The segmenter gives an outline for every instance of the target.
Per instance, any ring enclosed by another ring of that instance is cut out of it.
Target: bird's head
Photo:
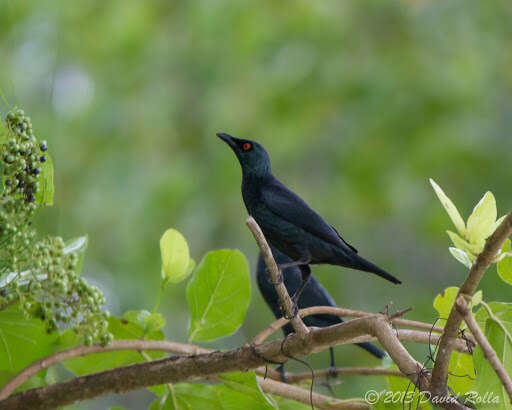
[[[269,156],[266,150],[258,143],[254,141],[232,137],[231,135],[224,133],[217,133],[216,135],[230,146],[240,162],[244,175],[251,176],[264,176],[271,173],[271,169]]]

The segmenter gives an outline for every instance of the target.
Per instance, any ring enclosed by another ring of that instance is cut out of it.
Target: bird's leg
[[[297,260],[299,261],[288,262],[290,263],[279,264],[278,267],[281,270],[292,267],[303,265],[305,265],[309,263],[309,260]]]
[[[299,267],[301,271],[302,281],[299,287],[295,293],[292,298],[292,301],[296,304],[297,304],[301,294],[303,291],[308,282],[311,275],[311,270],[308,264],[301,264],[303,265],[299,265]]]
[[[276,369],[280,374],[281,375],[281,379],[284,383],[288,383],[288,380],[285,373],[284,367],[284,363],[276,367]]]
[[[330,354],[330,365],[328,370],[329,374],[332,378],[336,378],[338,375],[338,373],[336,368],[334,352],[333,346],[329,348]]]
[[[267,275],[267,279],[268,283],[273,284],[271,285],[277,286],[283,283],[283,276],[281,270],[279,273],[279,278],[277,282],[275,282],[273,281],[269,271],[270,270],[266,269]]]

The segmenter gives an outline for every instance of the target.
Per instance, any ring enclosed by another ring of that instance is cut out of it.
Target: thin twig
[[[407,378],[407,376],[397,370],[380,367],[338,367],[335,372],[339,375],[349,375],[372,376],[390,376]],[[303,380],[307,380],[311,379],[311,372],[291,373],[286,373],[287,382],[291,383],[295,383]],[[328,369],[323,369],[314,371],[315,377],[330,377],[332,370]]]
[[[330,314],[345,317],[355,317],[360,318],[374,315],[371,313],[330,306],[315,306],[299,310],[299,314],[301,318],[316,314]],[[392,319],[393,325],[425,330],[432,332],[443,333],[443,327],[434,327],[430,324],[400,318]],[[280,318],[263,330],[253,338],[252,343],[258,344],[264,341],[272,334],[288,323],[289,321],[284,318]]]
[[[432,373],[432,382],[430,388],[433,397],[437,400],[445,400],[449,395],[447,384],[449,363],[455,339],[456,340],[463,317],[454,305],[451,310],[444,329],[439,345],[437,356]],[[491,236],[486,241],[484,249],[478,256],[471,268],[465,280],[459,290],[458,295],[465,295],[470,298],[473,296],[479,284],[489,265],[493,262],[496,255],[512,232],[512,212],[509,212],[502,222]]]
[[[455,304],[458,311],[464,318],[465,321],[481,348],[485,357],[499,378],[507,393],[512,404],[512,381],[510,377],[507,373],[503,365],[500,361],[495,351],[482,331],[471,312],[463,295],[459,295]]]
[[[162,351],[190,355],[196,355],[202,353],[208,353],[212,351],[197,346],[167,341],[147,340],[142,340],[135,339],[131,340],[116,340],[106,346],[100,344],[96,344],[91,346],[79,346],[61,351],[41,359],[29,365],[16,375],[0,388],[0,400],[4,399],[31,377],[41,370],[70,359],[91,354],[123,350],[156,351]]]
[[[250,216],[247,220],[246,223],[253,235],[260,249],[268,271],[277,293],[286,316],[292,318],[291,323],[296,333],[304,340],[309,332],[307,327],[299,316],[295,313],[296,306],[289,296],[287,289],[282,280],[281,273],[275,261],[270,248],[265,238],[263,233],[254,218]]]
[[[300,402],[305,404],[312,405],[316,408],[323,409],[361,410],[369,410],[370,406],[362,401],[342,400],[316,393],[314,393],[311,396],[309,391],[295,386],[269,379],[265,379],[258,377],[258,383],[263,390],[267,393],[273,394]]]

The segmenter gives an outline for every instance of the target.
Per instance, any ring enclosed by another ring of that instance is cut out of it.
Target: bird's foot
[[[289,315],[285,312],[286,313],[282,316],[286,319],[289,320],[291,320],[298,316],[299,309],[297,305],[298,304],[294,302],[294,311],[293,315]],[[293,297],[292,300],[293,302]]]
[[[337,378],[338,376],[338,372],[336,367],[331,365],[328,369],[328,373],[329,377],[333,378]]]
[[[275,286],[277,286],[283,283],[283,275],[281,274],[280,273],[279,278],[277,282],[273,282],[271,277],[270,277],[267,279],[269,283]]]
[[[289,381],[287,377],[284,369],[284,365],[282,364],[277,367],[276,368],[276,369],[280,374],[282,382],[286,383],[290,382]]]

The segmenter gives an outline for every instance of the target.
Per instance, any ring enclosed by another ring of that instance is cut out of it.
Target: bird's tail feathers
[[[357,345],[359,346],[370,353],[374,356],[380,359],[382,359],[386,354],[386,353],[375,345],[369,342],[366,342],[362,343],[358,343]]]
[[[348,258],[350,258],[348,263],[344,259],[344,263],[340,265],[349,267],[355,269],[368,272],[373,273],[393,283],[398,284],[403,283],[398,279],[392,275],[380,268],[374,264],[361,257],[357,254],[353,254]]]

